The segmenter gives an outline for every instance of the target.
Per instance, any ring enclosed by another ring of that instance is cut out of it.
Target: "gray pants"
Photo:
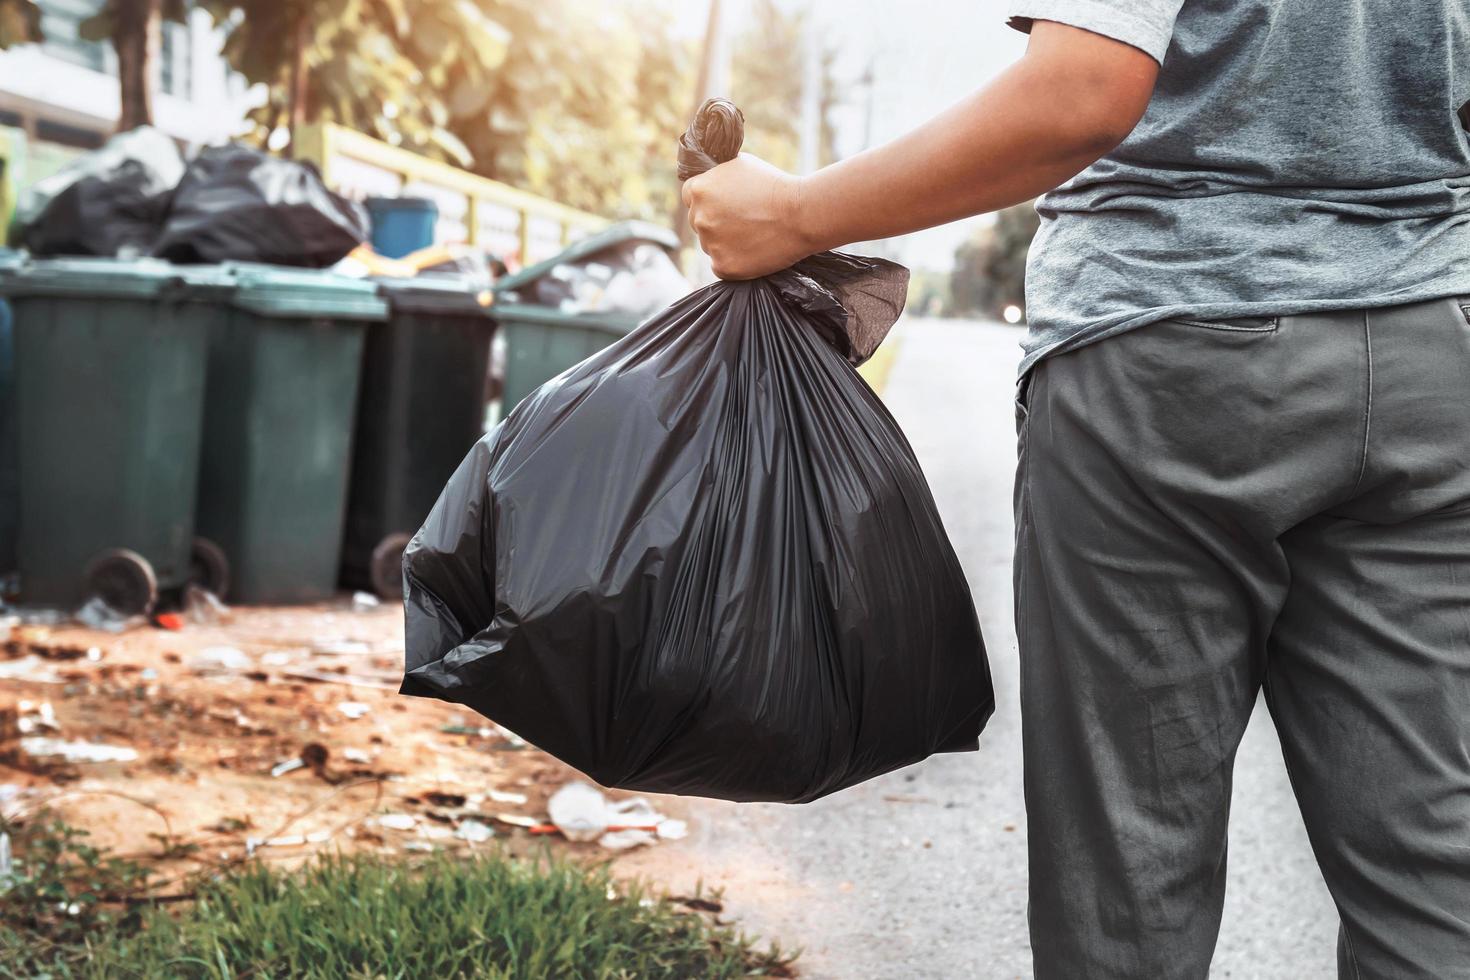
[[[1349,978],[1470,978],[1470,317],[1463,301],[1444,300],[1379,310],[1209,323],[1169,320],[1045,361],[1030,375],[1018,405],[1021,453],[1016,492],[1016,593],[1030,852],[1030,928],[1038,978],[1204,978],[1221,919],[1233,757],[1263,685],[1312,846],[1341,918],[1338,975]]]

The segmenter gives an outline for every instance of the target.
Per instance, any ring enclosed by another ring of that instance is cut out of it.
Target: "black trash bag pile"
[[[109,257],[148,254],[168,206],[170,193],[184,172],[184,161],[171,137],[148,126],[113,136],[100,150],[82,156],[26,192],[18,206],[19,243],[37,256],[90,255]]]
[[[466,704],[609,787],[750,801],[806,802],[940,752],[974,748],[994,705],[987,660],[969,591],[916,459],[897,424],[852,367],[872,352],[903,308],[907,271],[883,260],[827,252],[760,280],[718,283],[696,290],[606,349],[542,386],[470,451],[406,552],[406,673],[401,692]],[[743,132],[738,110],[721,102],[701,110],[680,151],[682,177],[735,155]]]
[[[239,260],[294,266],[323,267],[333,264],[370,236],[369,220],[364,207],[329,190],[312,164],[283,159],[241,144],[204,149],[190,164],[174,193],[160,234],[152,254],[180,263],[206,263]]]

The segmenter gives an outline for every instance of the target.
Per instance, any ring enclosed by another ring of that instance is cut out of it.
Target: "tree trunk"
[[[116,20],[113,41],[118,60],[120,95],[119,133],[141,126],[153,124],[153,72],[161,47],[161,0],[116,0]]]
[[[311,27],[307,14],[304,9],[298,16],[293,42],[290,83],[288,98],[289,102],[288,124],[290,139],[285,155],[294,157],[296,152],[296,137],[299,130],[307,121],[307,108],[309,75],[307,59],[307,50],[310,43]]]

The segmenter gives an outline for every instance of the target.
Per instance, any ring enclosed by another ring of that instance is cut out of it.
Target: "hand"
[[[802,179],[784,172],[753,155],[745,154],[685,181],[682,195],[701,247],[710,257],[714,273],[722,279],[751,279],[783,269],[818,250],[803,233],[798,220]]]

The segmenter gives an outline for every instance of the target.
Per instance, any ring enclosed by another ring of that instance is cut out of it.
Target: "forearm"
[[[1033,198],[1069,179],[1121,141],[1145,107],[1152,79],[1147,78],[1144,101],[1136,106],[1116,104],[1118,87],[1101,84],[1095,73],[1119,71],[1117,64],[1102,66],[1028,55],[982,90],[907,135],[800,179],[795,185],[794,222],[813,251],[907,233],[1008,206]],[[1122,69],[1152,73],[1152,62],[1126,63]]]

